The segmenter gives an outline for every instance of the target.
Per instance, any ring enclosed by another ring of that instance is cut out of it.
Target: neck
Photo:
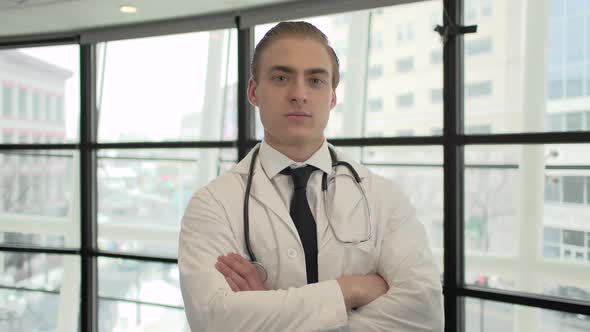
[[[275,149],[283,154],[292,160],[298,162],[303,162],[309,159],[313,154],[319,150],[323,143],[324,139],[318,142],[309,143],[289,144],[283,144],[271,141],[265,138],[265,142]]]

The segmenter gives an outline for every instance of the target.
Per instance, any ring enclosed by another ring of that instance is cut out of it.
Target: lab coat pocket
[[[278,257],[277,255],[278,249],[271,249],[261,250],[256,253],[257,260],[264,268],[266,272],[267,276],[266,280],[264,283],[265,289],[270,290],[274,290],[276,286],[277,282]]]

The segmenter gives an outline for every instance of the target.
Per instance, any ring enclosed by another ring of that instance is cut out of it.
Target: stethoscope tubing
[[[252,154],[245,191],[244,200],[243,211],[245,246],[251,261],[262,276],[263,282],[265,282],[268,277],[267,271],[262,264],[258,262],[255,255],[252,250],[249,237],[249,201],[253,175],[256,159],[259,152],[259,148],[256,148]],[[368,220],[369,227],[368,234],[365,240],[355,241],[345,241],[339,238],[335,231],[333,230],[334,234],[338,241],[345,243],[359,243],[367,241],[372,238],[372,216],[368,199],[365,191],[362,186],[360,177],[354,168],[350,163],[343,161],[338,161],[335,153],[332,148],[328,147],[332,162],[332,167],[345,166],[351,173],[354,178],[357,185],[363,196],[364,202],[367,208]],[[324,173],[322,179],[322,190],[324,194],[324,203],[327,204],[327,190],[328,182],[326,173]],[[327,205],[325,209],[327,219],[330,226],[332,228],[330,217],[328,216]]]

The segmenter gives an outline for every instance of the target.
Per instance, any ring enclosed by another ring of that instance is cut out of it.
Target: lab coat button
[[[291,248],[289,248],[287,252],[288,257],[293,258],[297,257],[297,251],[295,249]]]

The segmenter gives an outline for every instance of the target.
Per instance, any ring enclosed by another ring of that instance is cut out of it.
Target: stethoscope
[[[333,149],[328,147],[332,162],[332,169],[341,166],[345,166],[350,172],[354,178],[357,188],[361,191],[366,209],[368,224],[366,237],[362,240],[348,241],[341,239],[334,230],[327,208],[327,202],[328,192],[327,194],[328,183],[327,174],[323,172],[322,181],[322,189],[324,200],[324,208],[329,225],[336,239],[341,242],[346,243],[354,243],[356,244],[368,241],[372,236],[372,215],[370,209],[370,205],[365,191],[362,186],[360,177],[352,165],[345,161],[339,161]],[[259,152],[259,147],[252,154],[249,170],[244,199],[244,232],[246,248],[251,261],[256,267],[264,282],[267,280],[268,275],[266,270],[262,264],[257,261],[256,257],[252,251],[249,238],[249,200],[255,163]]]

